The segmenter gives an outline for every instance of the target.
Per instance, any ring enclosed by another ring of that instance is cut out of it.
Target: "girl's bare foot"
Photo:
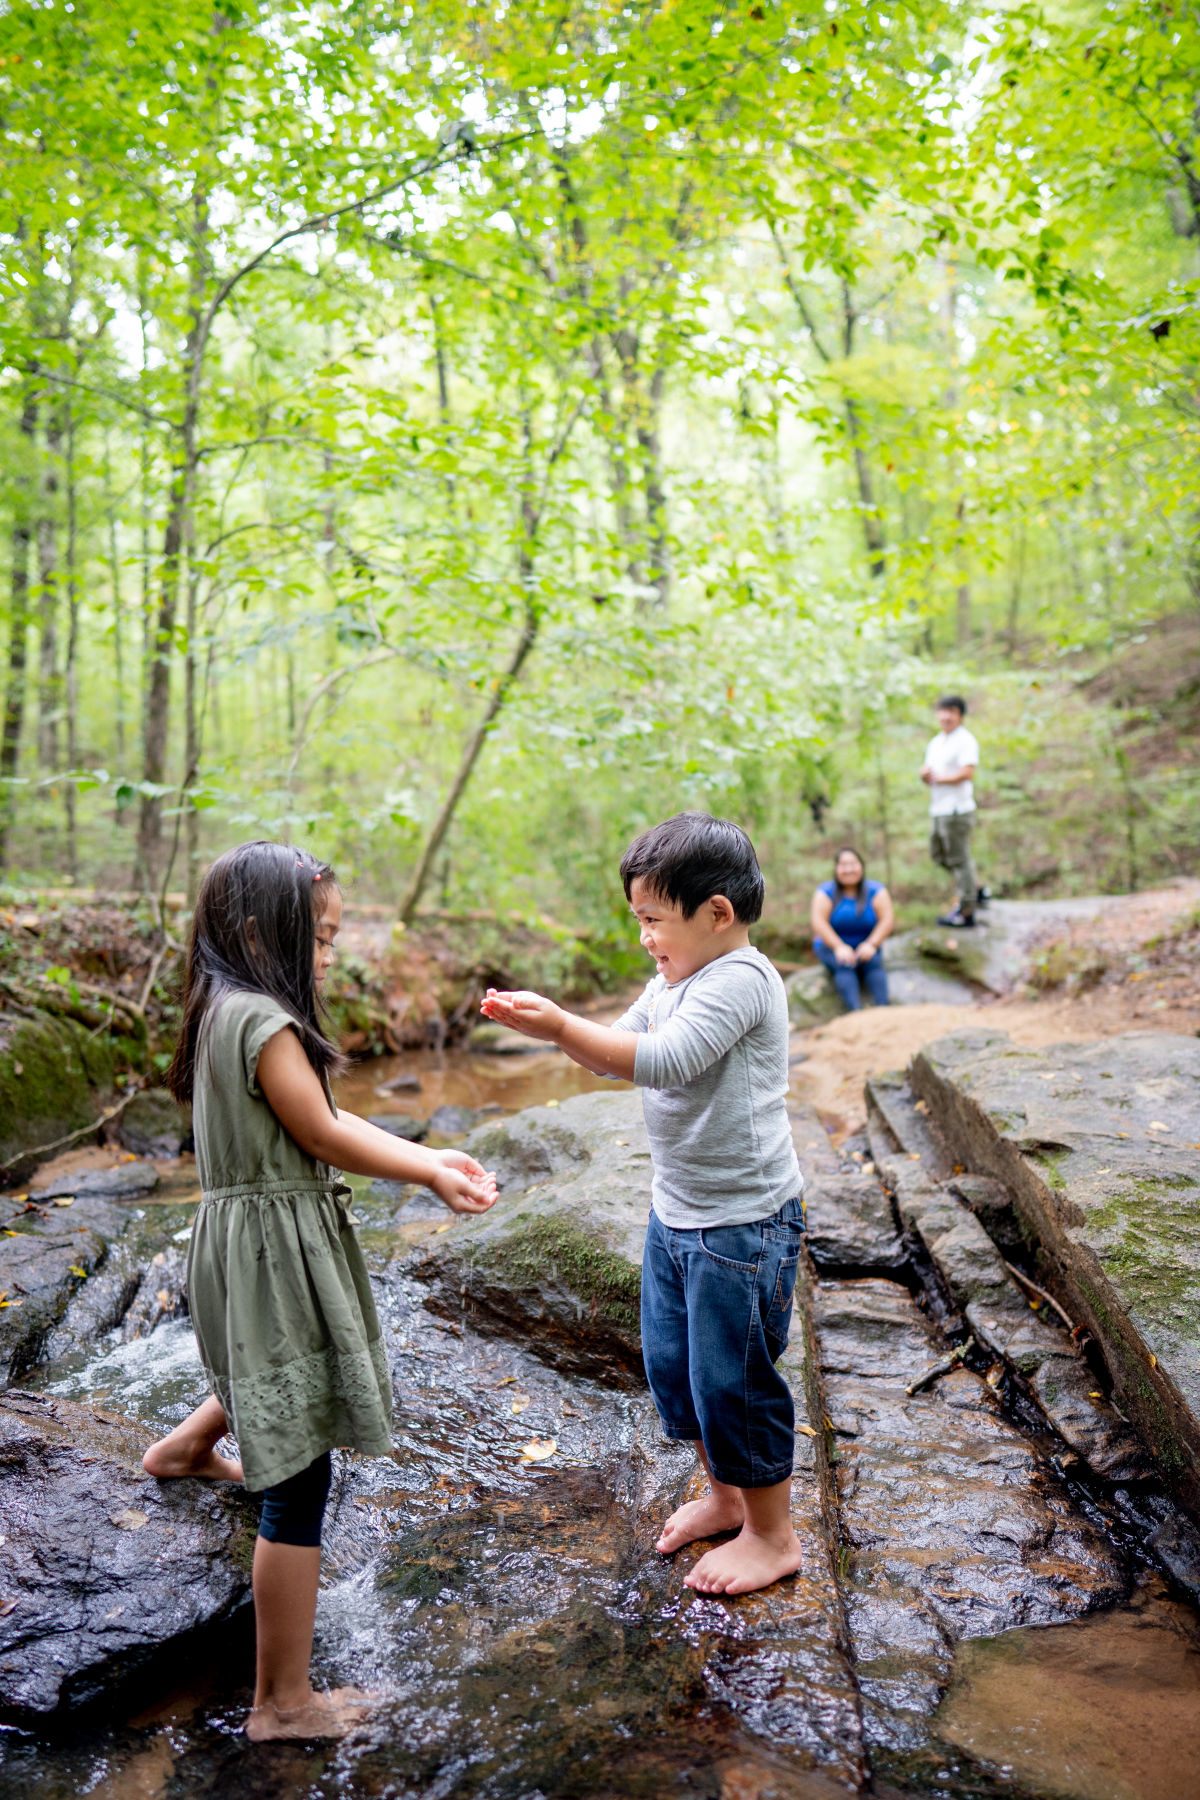
[[[746,1523],[735,1539],[706,1553],[685,1578],[685,1584],[700,1593],[732,1595],[756,1591],[798,1571],[802,1562],[802,1551],[799,1539],[791,1528],[778,1534],[759,1535]]]
[[[345,1737],[359,1727],[377,1701],[379,1697],[348,1687],[325,1692],[313,1691],[307,1701],[294,1709],[280,1710],[271,1701],[252,1708],[243,1728],[251,1741],[334,1739]]]
[[[721,1494],[710,1492],[700,1499],[680,1506],[668,1519],[655,1546],[661,1554],[668,1555],[691,1542],[743,1528],[745,1513],[744,1506],[736,1490],[727,1490]]]
[[[143,1455],[142,1464],[147,1473],[159,1479],[192,1478],[240,1482],[244,1479],[240,1461],[217,1454],[215,1445],[227,1432],[227,1420],[219,1402],[210,1398],[168,1435],[151,1446]]]

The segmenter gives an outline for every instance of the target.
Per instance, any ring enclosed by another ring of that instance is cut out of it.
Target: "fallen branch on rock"
[[[1074,1334],[1077,1328],[1064,1309],[1049,1292],[1009,1262],[1005,1261],[1004,1266],[1009,1272],[1023,1287],[1032,1292],[1052,1307],[1062,1320],[1068,1331]]]
[[[11,1181],[18,1178],[25,1167],[68,1147],[88,1135],[97,1131],[121,1114],[140,1089],[133,1088],[116,1103],[91,1122],[47,1144],[31,1148],[20,1153],[7,1165],[0,1168],[0,1179]]]
[[[952,1371],[960,1364],[975,1346],[975,1340],[973,1334],[961,1346],[956,1346],[951,1353],[905,1387],[906,1396],[911,1397]]]

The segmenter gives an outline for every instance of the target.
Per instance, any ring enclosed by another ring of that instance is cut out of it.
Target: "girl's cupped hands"
[[[431,1178],[429,1185],[453,1213],[481,1213],[490,1209],[498,1197],[497,1177],[462,1150],[444,1149],[434,1153],[443,1166]]]
[[[505,992],[489,989],[481,1004],[481,1011],[493,1022],[543,1041],[555,1041],[561,1033],[566,1016],[561,1008],[549,999],[529,991]]]

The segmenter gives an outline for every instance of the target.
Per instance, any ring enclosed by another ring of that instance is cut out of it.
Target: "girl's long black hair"
[[[210,866],[200,886],[191,927],[184,991],[182,1031],[165,1082],[178,1101],[192,1100],[201,1027],[209,1011],[234,989],[267,994],[290,1014],[309,1060],[318,1075],[329,1076],[341,1066],[340,1053],[322,1030],[314,971],[315,934],[328,891],[337,885],[333,869],[307,851],[267,841],[251,841],[225,853]]]

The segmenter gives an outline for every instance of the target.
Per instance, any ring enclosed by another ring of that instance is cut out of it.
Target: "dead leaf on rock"
[[[807,1424],[801,1423],[796,1424],[796,1431],[810,1438],[816,1438],[818,1434],[814,1428]]]
[[[148,1515],[139,1509],[128,1507],[119,1512],[109,1516],[109,1522],[119,1529],[130,1531],[139,1530],[148,1523]]]
[[[522,1447],[522,1458],[527,1461],[543,1461],[556,1454],[557,1450],[557,1443],[555,1439],[549,1438],[545,1439],[535,1438]]]
[[[170,1295],[168,1290],[164,1287],[156,1291],[156,1304],[163,1310],[167,1310],[170,1306]]]
[[[18,1603],[17,1599],[13,1599],[0,1603],[0,1617],[6,1617],[14,1611]]]
[[[530,1397],[526,1395],[518,1395],[513,1398],[512,1402],[511,1409],[514,1414],[520,1414],[530,1406],[532,1402]]]
[[[75,1196],[60,1196],[55,1199],[54,1204],[58,1207],[71,1207],[75,1202]]]

